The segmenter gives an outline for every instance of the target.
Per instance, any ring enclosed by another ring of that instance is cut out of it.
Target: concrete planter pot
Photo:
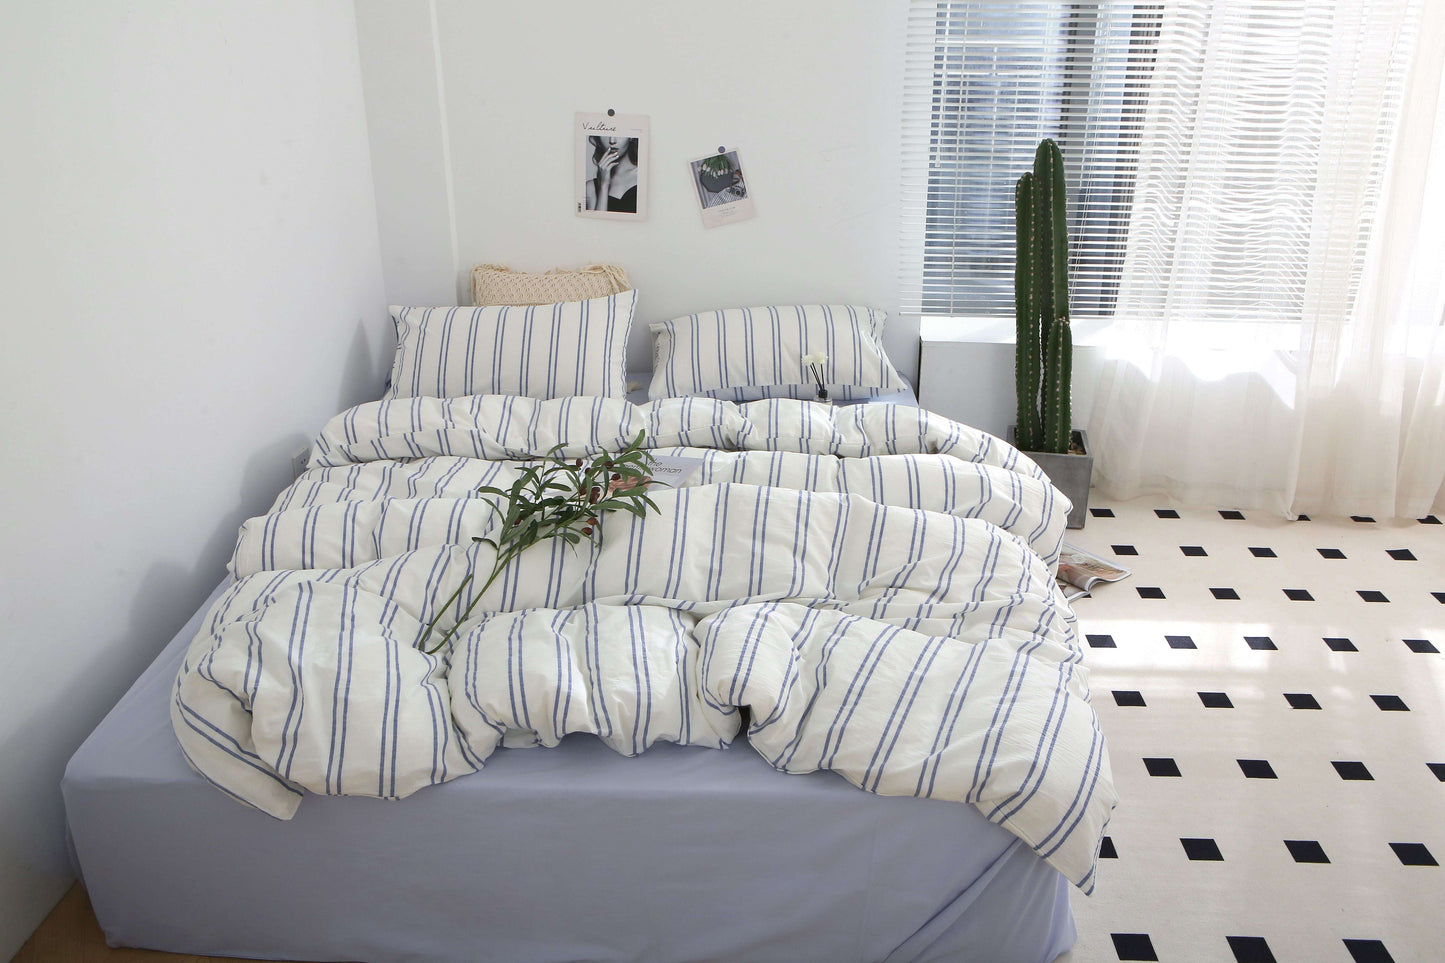
[[[1066,522],[1069,529],[1082,529],[1085,524],[1092,473],[1093,457],[1086,430],[1074,429],[1072,433],[1075,441],[1082,450],[1083,454],[1024,451],[1048,476],[1050,481],[1074,504]],[[1016,426],[1010,425],[1007,439],[1010,443],[1014,442]]]

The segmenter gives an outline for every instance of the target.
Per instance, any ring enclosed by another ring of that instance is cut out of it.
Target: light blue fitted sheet
[[[74,855],[109,943],[197,954],[304,960],[554,961],[559,960],[976,960],[991,963],[1051,960],[1075,941],[1067,881],[1018,841],[967,806],[940,801],[870,795],[825,772],[796,777],[773,770],[743,742],[723,751],[661,745],[633,759],[617,756],[592,737],[571,737],[556,749],[499,750],[483,771],[394,802],[354,797],[307,797],[294,821],[282,822],[240,806],[201,780],[185,763],[171,729],[167,701],[178,663],[201,617],[198,612],[71,759],[62,783]]]

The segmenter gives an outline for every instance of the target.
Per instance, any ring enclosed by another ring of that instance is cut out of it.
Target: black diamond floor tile
[[[1312,840],[1285,840],[1284,842],[1295,862],[1300,863],[1330,863],[1329,859],[1319,842]]]
[[[1106,858],[1115,859],[1119,857],[1113,841],[1110,836],[1104,836],[1101,840],[1099,855],[1100,858]]]
[[[1119,961],[1159,961],[1148,934],[1132,933],[1112,933],[1111,936]]]
[[[1154,600],[1165,599],[1166,597],[1162,589],[1158,587],[1145,586],[1135,588],[1140,598]]]
[[[1351,515],[1350,519],[1355,522],[1360,523],[1373,523],[1377,520],[1373,517],[1369,516]]]
[[[1355,761],[1335,761],[1331,763],[1341,778],[1347,781],[1373,781],[1373,776],[1363,762]]]
[[[1181,777],[1181,772],[1175,759],[1168,757],[1147,757],[1143,760],[1149,775],[1157,777]]]
[[[1293,601],[1314,601],[1314,598],[1308,590],[1302,589],[1283,589],[1285,596]]]
[[[1440,782],[1445,782],[1445,763],[1427,763],[1427,766]]]
[[[1248,548],[1252,555],[1258,558],[1278,558],[1277,554],[1272,548],[1266,547],[1257,547],[1253,546]]]
[[[1396,963],[1382,941],[1371,939],[1347,939],[1342,940],[1355,963]]]
[[[1134,690],[1113,690],[1112,694],[1117,706],[1125,707],[1143,707],[1147,705],[1140,691]]]
[[[1179,546],[1183,555],[1189,557],[1207,557],[1207,552],[1202,546],[1194,545]]]
[[[1356,652],[1358,649],[1349,638],[1328,637],[1323,640],[1331,650],[1337,652]]]
[[[1251,649],[1258,650],[1275,650],[1278,648],[1270,636],[1246,636],[1245,641]]]
[[[1408,549],[1393,549],[1386,552],[1393,560],[1408,561],[1417,561],[1416,556]]]
[[[1390,847],[1404,866],[1423,866],[1434,867],[1439,865],[1438,861],[1424,844],[1418,843],[1390,843]]]
[[[1228,695],[1223,692],[1206,692],[1200,691],[1198,695],[1203,705],[1209,708],[1234,708],[1233,704]]]
[[[1180,516],[1177,510],[1171,509],[1155,509],[1154,512],[1157,517],[1161,519],[1179,519]]]
[[[1422,654],[1438,654],[1438,648],[1427,639],[1404,639],[1404,643],[1414,652]]]
[[[1228,936],[1227,941],[1235,959],[1235,963],[1277,963],[1264,937],[1250,936]]]
[[[1215,840],[1211,838],[1181,838],[1180,841],[1190,861],[1223,861],[1224,858]]]
[[[1165,639],[1171,649],[1196,649],[1197,646],[1192,637],[1188,635],[1166,635]]]
[[[1312,694],[1304,693],[1286,693],[1284,696],[1292,708],[1304,710],[1316,710],[1321,709],[1321,706]]]
[[[1213,587],[1209,590],[1215,599],[1224,600],[1239,600],[1240,596],[1235,589],[1227,587]]]
[[[1099,648],[1116,648],[1116,644],[1112,635],[1104,634],[1086,634],[1086,641],[1090,647]]]
[[[1137,548],[1133,545],[1125,544],[1111,545],[1111,551],[1117,556],[1138,556]]]
[[[1277,779],[1276,774],[1268,760],[1246,759],[1238,759],[1237,763],[1246,778],[1259,779]]]
[[[1357,594],[1366,602],[1379,603],[1386,603],[1390,601],[1383,592],[1375,590],[1357,590]]]
[[[1235,510],[1220,510],[1219,513],[1222,519],[1231,520],[1244,520],[1246,516],[1242,512]]]
[[[1092,517],[1099,518],[1112,518],[1116,517],[1112,509],[1106,508],[1098,508],[1096,507],[1089,510]]]
[[[1322,558],[1329,559],[1346,559],[1346,555],[1342,550],[1335,548],[1320,548],[1316,550]]]
[[[1409,707],[1405,703],[1402,698],[1396,695],[1371,695],[1371,699],[1375,702],[1379,709],[1383,711],[1409,711]]]

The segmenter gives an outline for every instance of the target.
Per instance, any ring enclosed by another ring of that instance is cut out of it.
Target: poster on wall
[[[618,220],[644,220],[647,215],[648,155],[650,122],[647,116],[609,113],[575,113],[576,164],[576,210],[578,216]]]
[[[742,168],[737,150],[726,151],[720,148],[718,152],[694,159],[690,163],[693,181],[700,204],[704,226],[710,228],[755,217],[754,203]]]

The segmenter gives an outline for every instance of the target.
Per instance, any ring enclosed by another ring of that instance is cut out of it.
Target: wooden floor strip
[[[230,958],[178,954],[142,949],[108,947],[84,887],[76,882],[13,959],[12,963],[226,963]]]

